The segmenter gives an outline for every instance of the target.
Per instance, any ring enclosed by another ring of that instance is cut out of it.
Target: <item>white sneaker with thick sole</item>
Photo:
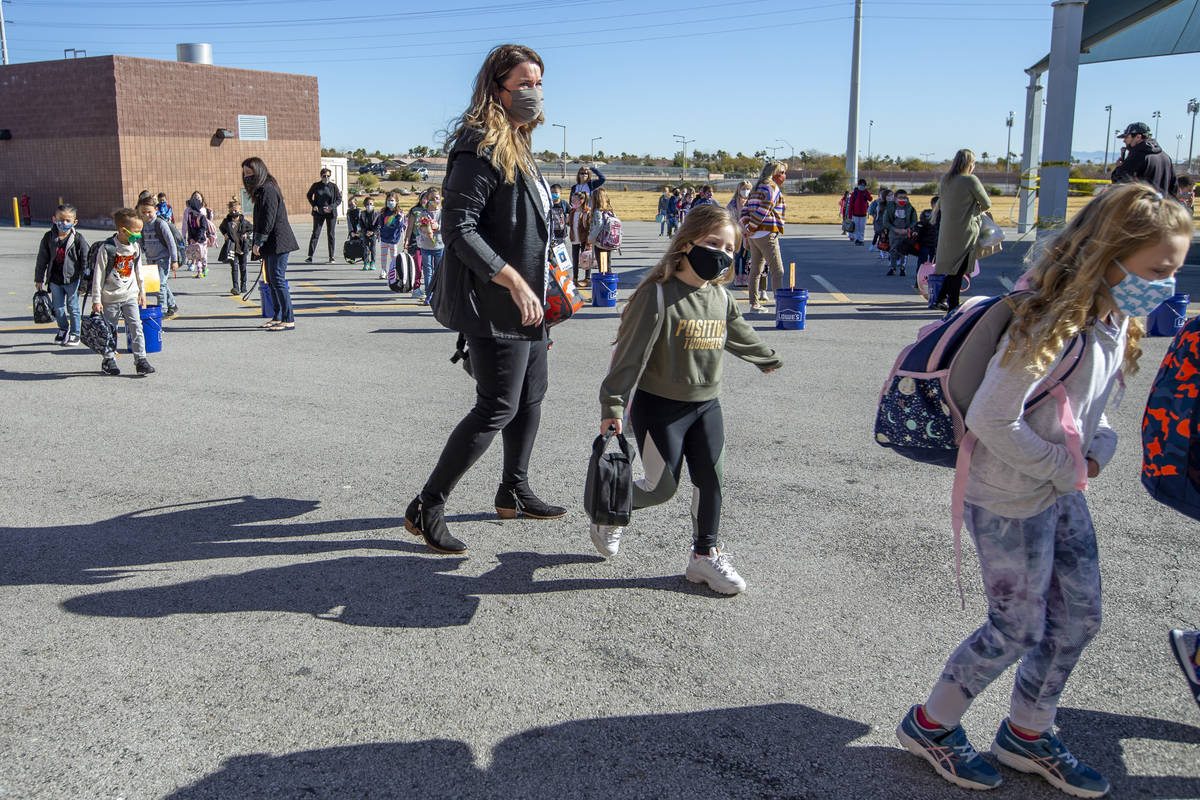
[[[715,592],[731,595],[743,592],[746,587],[746,583],[734,568],[729,555],[718,548],[712,548],[708,557],[691,552],[685,574],[685,578],[692,583],[705,583]]]
[[[599,525],[590,522],[589,529],[591,539],[598,552],[606,558],[614,556],[618,553],[623,528],[619,526]]]

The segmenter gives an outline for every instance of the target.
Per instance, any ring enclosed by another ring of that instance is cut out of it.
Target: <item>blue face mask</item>
[[[60,232],[66,233],[72,230],[75,225],[75,222],[57,221],[56,220],[55,224],[57,228]]]
[[[1148,314],[1175,294],[1176,282],[1174,277],[1155,281],[1151,281],[1131,273],[1118,261],[1114,259],[1114,263],[1127,275],[1121,282],[1109,288],[1114,300],[1120,311],[1131,317],[1140,317]]]

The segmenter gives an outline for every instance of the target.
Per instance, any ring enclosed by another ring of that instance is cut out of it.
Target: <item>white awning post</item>
[[[846,170],[849,175],[851,188],[856,186],[858,177],[858,122],[860,106],[859,94],[861,71],[861,44],[863,0],[856,0],[852,47],[852,59],[847,149],[846,154]]]
[[[1033,70],[1025,70],[1030,79],[1027,91],[1024,128],[1022,170],[1019,183],[1019,208],[1018,233],[1026,233],[1034,226],[1035,203],[1037,196],[1036,190],[1039,171],[1042,124],[1043,88],[1040,83],[1041,73]]]
[[[1037,224],[1039,231],[1060,227],[1065,222],[1079,63],[1084,13],[1088,0],[1054,0],[1051,49],[1049,63],[1043,156],[1040,172],[1040,192]]]

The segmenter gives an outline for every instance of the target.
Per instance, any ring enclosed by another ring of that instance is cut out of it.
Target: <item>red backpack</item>
[[[1196,317],[1180,330],[1166,355],[1153,384],[1142,423],[1143,458],[1142,469],[1142,484],[1154,499],[1193,519],[1200,520],[1200,317]]]

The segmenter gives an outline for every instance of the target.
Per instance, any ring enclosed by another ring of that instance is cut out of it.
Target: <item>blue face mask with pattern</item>
[[[1176,282],[1174,277],[1151,281],[1131,273],[1115,258],[1114,262],[1127,276],[1119,283],[1109,289],[1117,306],[1126,316],[1135,317],[1145,316],[1175,294]]]

